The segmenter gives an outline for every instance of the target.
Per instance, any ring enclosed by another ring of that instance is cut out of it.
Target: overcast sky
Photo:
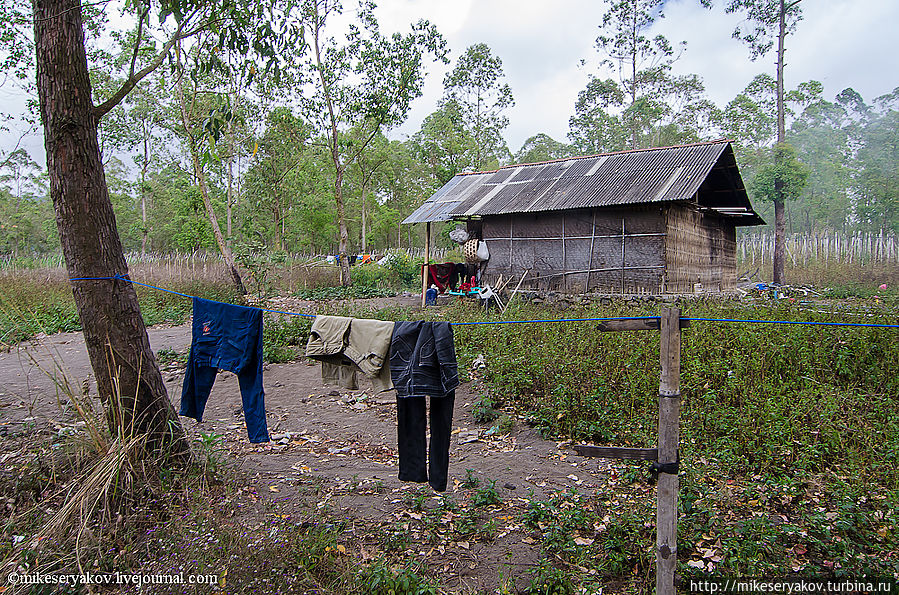
[[[597,71],[600,58],[593,46],[607,3],[578,0],[454,0],[384,0],[378,10],[384,31],[417,18],[427,18],[438,26],[452,51],[452,62],[471,44],[485,42],[500,59],[517,104],[509,112],[510,125],[505,134],[511,150],[515,153],[527,138],[541,131],[560,141],[567,141],[568,124],[578,92],[585,87],[590,72],[608,77],[614,73]],[[809,79],[822,81],[829,100],[845,87],[853,87],[868,101],[899,86],[899,49],[895,32],[899,19],[899,0],[805,0],[801,5],[805,16],[796,33],[787,40],[786,84],[789,89]],[[722,0],[716,0],[713,10],[703,9],[697,0],[669,0],[664,7],[665,18],[657,21],[652,33],[663,33],[672,44],[686,40],[688,48],[674,68],[677,73],[697,73],[703,78],[709,98],[722,107],[761,72],[774,73],[774,52],[751,63],[746,45],[730,36],[742,16],[724,13]],[[410,134],[417,130],[423,117],[430,113],[442,91],[442,80],[446,69],[431,65],[425,95],[416,102],[409,122],[396,132]]]
[[[410,23],[422,17],[434,23],[449,43],[451,65],[429,63],[424,96],[415,101],[409,121],[390,135],[401,139],[415,132],[426,115],[433,111],[442,91],[442,77],[469,45],[484,42],[500,59],[517,104],[507,112],[511,123],[505,135],[511,150],[515,153],[527,138],[541,131],[560,141],[567,141],[568,124],[578,92],[584,88],[590,73],[611,76],[596,69],[600,58],[593,46],[607,3],[582,0],[381,0],[377,12],[383,32],[407,31]],[[797,31],[787,42],[786,84],[789,89],[811,78],[822,82],[829,100],[845,87],[853,87],[868,101],[899,86],[896,28],[899,23],[899,0],[803,0],[804,18]],[[701,9],[698,0],[667,0],[664,19],[658,20],[651,34],[662,33],[674,44],[686,40],[687,49],[675,67],[676,73],[697,73],[703,78],[709,97],[720,107],[735,96],[757,73],[774,73],[774,52],[752,63],[746,45],[730,37],[741,16],[725,14],[720,0],[712,10]],[[24,144],[37,160],[43,161],[41,136],[35,135]],[[0,89],[3,112],[19,101],[6,89]],[[3,148],[8,150],[15,137],[5,134],[0,137]],[[348,9],[353,6],[352,0],[345,0]]]

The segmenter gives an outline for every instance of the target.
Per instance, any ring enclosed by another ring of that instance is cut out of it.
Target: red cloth
[[[428,265],[429,279],[428,284],[434,283],[440,293],[446,292],[447,287],[454,287],[458,276],[455,274],[456,268],[455,263],[438,264]]]

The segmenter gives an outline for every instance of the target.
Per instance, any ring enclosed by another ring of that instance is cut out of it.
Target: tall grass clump
[[[13,485],[4,480],[0,485],[6,500],[15,504],[3,530],[21,533],[19,538],[0,548],[0,567],[4,573],[25,569],[34,572],[84,571],[98,568],[102,573],[120,569],[116,544],[128,541],[148,517],[165,518],[171,507],[208,488],[209,466],[192,457],[185,443],[181,441],[176,450],[152,450],[149,437],[119,419],[116,432],[110,431],[105,415],[88,393],[88,382],[78,391],[69,379],[61,362],[53,357],[53,369],[42,369],[55,382],[59,397],[70,404],[79,422],[62,430],[45,446],[34,444],[39,453],[19,467]],[[21,494],[14,484],[23,480],[34,485],[30,495]],[[110,397],[120,402],[111,411],[122,412],[121,394]]]
[[[64,274],[40,272],[20,272],[0,275],[0,345],[10,345],[30,338],[40,333],[48,334],[82,330],[70,285]],[[181,323],[191,315],[192,301],[181,296],[147,287],[135,286],[145,324],[152,325],[163,323]],[[158,286],[187,295],[193,295],[226,302],[239,303],[237,294],[225,279],[216,281],[190,280],[178,283],[163,283]],[[111,283],[114,281],[89,281],[95,283]]]

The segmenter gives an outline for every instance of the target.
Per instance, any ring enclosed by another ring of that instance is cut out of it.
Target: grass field
[[[683,331],[682,359],[681,474],[678,574],[685,578],[711,576],[899,576],[899,335],[892,329],[698,322]],[[396,534],[382,535],[384,557],[356,567],[341,553],[340,521],[303,528],[281,520],[278,539],[260,541],[223,520],[234,513],[227,474],[239,472],[224,462],[212,436],[201,449],[202,466],[180,475],[156,469],[152,489],[116,483],[132,512],[124,526],[98,524],[80,563],[107,570],[148,568],[167,551],[178,551],[212,569],[233,555],[249,561],[248,567],[270,566],[271,593],[289,590],[347,593],[428,593],[442,590],[425,567],[406,566],[392,547]],[[624,446],[655,445],[659,369],[657,332],[598,333],[588,322],[455,327],[460,369],[468,369],[476,357],[486,362],[478,412],[486,420],[522,415],[548,438]],[[533,573],[528,593],[574,593],[604,586],[607,592],[650,592],[653,584],[654,492],[646,464],[620,464],[621,480],[589,495],[564,492],[545,500],[531,499],[518,521],[540,534],[543,560]],[[59,435],[16,447],[36,453],[27,465],[4,474],[0,494],[11,506],[4,516],[0,560],[13,552],[14,535],[34,535],[63,500],[64,488],[110,452]],[[827,299],[813,304],[783,300],[693,300],[680,302],[684,316],[702,318],[899,323],[896,290],[881,291],[853,282],[829,290],[845,299]],[[9,344],[37,333],[79,328],[64,279],[36,273],[0,276],[0,340]],[[624,301],[563,309],[521,303],[504,313],[508,319],[658,315],[660,303]],[[308,330],[308,320],[267,324],[265,346],[268,361],[290,361]],[[190,303],[179,296],[138,289],[146,322],[179,322],[189,315]],[[230,301],[235,296],[220,282],[187,283],[169,279],[169,289]],[[424,315],[450,321],[486,320],[497,316],[462,303]],[[73,569],[76,560],[62,546],[53,555],[30,553],[59,568]],[[396,320],[420,314],[406,310],[392,309],[358,314]],[[489,523],[467,523],[464,514],[454,530],[459,535],[490,530]],[[491,501],[490,485],[471,486],[486,507]],[[147,530],[176,518],[180,520],[164,536]],[[236,585],[253,585],[252,574],[228,578]],[[104,538],[114,540],[113,549],[99,547]],[[357,313],[348,305],[340,313]]]

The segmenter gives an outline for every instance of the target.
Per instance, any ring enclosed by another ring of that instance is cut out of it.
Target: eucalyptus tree
[[[574,156],[577,153],[575,147],[555,140],[543,133],[538,133],[525,141],[519,151],[514,156],[515,163],[533,163],[557,159]]]
[[[451,98],[440,102],[436,110],[424,118],[419,130],[410,138],[410,147],[416,158],[427,166],[439,188],[458,173],[476,169],[477,142],[465,124],[460,104]]]
[[[362,152],[347,171],[347,177],[353,185],[358,195],[360,217],[359,226],[360,251],[366,254],[369,250],[369,240],[368,231],[371,226],[371,215],[372,209],[377,207],[376,194],[388,170],[386,166],[390,159],[389,142],[383,134],[377,134],[371,141],[366,151]],[[349,138],[348,142],[353,143],[359,131],[358,129],[352,129],[347,133]]]
[[[98,139],[98,125],[144,78],[164,64],[177,44],[207,30],[218,37],[220,51],[234,52],[253,58],[261,55],[268,65],[275,63],[278,49],[272,46],[288,38],[290,31],[271,25],[275,7],[269,2],[202,0],[138,0],[125,4],[133,20],[134,41],[123,82],[109,97],[98,103],[93,102],[83,15],[97,6],[74,0],[35,0],[31,8],[19,0],[4,0],[3,11],[8,18],[0,23],[0,37],[20,39],[22,16],[33,23],[33,47],[26,43],[15,46],[24,49],[16,65],[26,64],[33,58],[36,70],[35,81],[43,126],[51,195],[68,274],[73,280],[73,291],[99,393],[107,407],[108,424],[115,435],[146,433],[148,449],[180,453],[190,452],[178,419],[168,399],[159,369],[151,350],[134,288],[126,279],[128,272],[103,170]],[[145,31],[151,30],[163,42],[146,42]]]
[[[857,169],[856,148],[853,144],[854,123],[846,107],[837,101],[831,102],[823,98],[823,87],[816,82],[806,105],[794,120],[787,133],[787,139],[796,150],[796,157],[807,165],[811,171],[806,184],[794,198],[793,202],[795,206],[791,211],[799,211],[799,217],[790,216],[791,226],[809,232],[814,232],[822,228],[839,230],[848,227],[852,219],[852,187],[854,175]]]
[[[575,106],[575,114],[569,120],[569,138],[580,154],[594,154],[623,149],[627,144],[627,131],[616,111],[624,100],[624,94],[620,87],[614,80],[591,77],[585,89],[579,91]]]
[[[874,106],[867,111],[868,118],[853,140],[858,143],[857,157],[859,166],[853,188],[856,196],[855,214],[861,226],[871,231],[886,230],[899,234],[899,86],[893,91],[874,100]]]
[[[184,51],[180,42],[174,46],[176,79],[174,85],[175,110],[177,114],[175,130],[187,149],[190,163],[211,227],[216,244],[228,270],[235,289],[242,295],[247,293],[230,245],[221,230],[210,189],[209,169],[221,162],[218,143],[224,132],[233,125],[235,115],[229,104],[230,97],[220,91],[221,79],[215,72],[202,75],[184,76],[188,71],[197,72],[211,69],[202,65],[206,53],[215,54],[215,39],[212,32],[204,32],[197,36],[197,45],[190,51]],[[228,70],[227,65],[217,61],[216,66]]]
[[[42,169],[24,148],[17,148],[9,153],[0,163],[0,253],[18,255],[24,252],[41,252],[51,248],[56,235],[48,232],[45,223],[52,220],[48,206],[46,177]]]
[[[777,143],[778,127],[776,114],[777,96],[777,87],[775,79],[764,73],[757,76],[722,110],[718,121],[725,134],[735,140],[735,149],[749,189],[759,191],[753,197],[765,202],[760,207],[760,214],[767,218],[772,214],[764,204],[772,205],[775,223],[778,217],[778,207],[785,230],[787,217],[786,200],[798,200],[809,177],[797,174],[803,170],[799,153],[792,147],[781,147],[782,143]],[[797,114],[804,114],[808,108],[821,101],[822,85],[816,81],[806,81],[785,93],[783,99],[783,111],[785,119],[795,125],[798,121]],[[778,174],[786,176],[782,182],[775,182]],[[753,179],[760,174],[764,179],[756,183]],[[794,138],[788,134],[787,142]],[[802,158],[810,156],[803,152]]]
[[[474,153],[472,165],[477,170],[484,169],[489,160],[500,161],[510,153],[501,134],[510,122],[504,112],[515,105],[510,85],[502,82],[504,75],[501,59],[493,54],[485,43],[470,45],[458,59],[454,69],[444,77],[444,102],[453,102],[453,109],[457,109],[466,129],[471,136],[474,144]]]
[[[776,143],[780,145],[786,142],[786,114],[784,85],[785,45],[787,36],[795,32],[798,24],[802,17],[799,5],[802,0],[728,0],[725,6],[727,12],[745,14],[747,26],[734,30],[734,37],[743,40],[749,48],[752,61],[766,55],[776,43],[776,80],[775,98],[777,118],[776,123],[777,128]],[[773,260],[773,282],[784,283],[785,231],[785,201],[791,197],[787,190],[802,190],[790,180],[774,178],[773,191],[770,197],[774,205],[774,216],[775,244]],[[775,149],[774,154],[775,159],[788,159],[795,153],[788,149]],[[788,163],[774,163],[771,171],[787,174],[792,168]]]
[[[715,116],[715,106],[703,96],[705,91],[701,78],[694,74],[675,76],[671,69],[687,45],[683,41],[675,48],[663,34],[650,37],[650,31],[658,19],[664,17],[661,0],[616,0],[604,15],[595,46],[601,58],[599,65],[616,73],[615,79],[591,76],[585,89],[579,93],[575,106],[575,114],[570,120],[570,140],[583,152],[593,153],[698,140],[707,135]]]
[[[151,219],[149,213],[152,208],[148,174],[151,165],[155,163],[159,165],[163,158],[162,150],[166,145],[166,132],[162,123],[165,116],[160,104],[160,97],[168,92],[161,77],[150,75],[147,79],[147,83],[135,89],[127,98],[128,116],[134,127],[139,151],[133,155],[133,159],[139,170],[137,185],[141,216],[142,233],[140,250],[141,254],[145,254],[149,246],[152,229]]]
[[[341,283],[348,286],[351,282],[348,255],[349,242],[344,194],[344,176],[349,165],[357,160],[377,135],[400,124],[407,118],[411,101],[421,95],[424,79],[423,61],[426,55],[445,61],[445,42],[434,26],[423,19],[415,23],[408,34],[382,35],[374,13],[374,2],[361,2],[357,14],[342,42],[329,35],[328,25],[342,10],[341,0],[302,0],[302,23],[311,50],[302,65],[306,87],[300,100],[304,120],[311,125],[316,137],[320,135],[330,157],[334,178],[333,194],[337,211],[338,249],[340,257]],[[342,132],[356,127],[359,137],[351,143],[345,143]]]
[[[264,133],[254,141],[254,159],[243,178],[248,203],[270,215],[270,235],[276,250],[286,250],[285,235],[289,210],[299,201],[300,193],[293,179],[302,162],[308,158],[306,147],[309,140],[309,127],[287,107],[279,107],[268,113]]]

